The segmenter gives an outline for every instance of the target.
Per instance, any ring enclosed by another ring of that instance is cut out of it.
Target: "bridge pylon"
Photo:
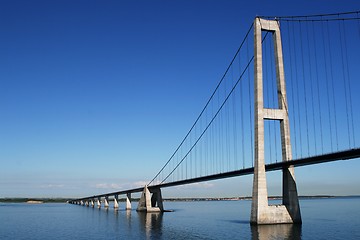
[[[290,136],[290,132],[285,82],[284,68],[282,50],[279,22],[275,20],[267,20],[259,18],[255,18],[254,25],[254,47],[255,95],[255,156],[252,203],[250,224],[267,224],[290,223],[301,223],[301,217],[296,184],[293,166],[283,169],[283,182],[282,205],[268,205],[268,198],[265,167],[264,127],[264,120],[273,120],[280,121],[281,140],[282,152],[282,161],[288,161],[292,159]],[[274,43],[277,90],[278,104],[278,109],[264,108],[263,85],[262,54],[262,31],[267,31],[272,33]]]

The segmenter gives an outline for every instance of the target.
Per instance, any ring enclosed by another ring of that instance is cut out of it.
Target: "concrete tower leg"
[[[283,61],[281,40],[279,24],[277,21],[267,20],[256,18],[254,22],[254,56],[255,60],[254,64],[255,76],[255,156],[252,205],[250,224],[266,224],[289,223],[301,223],[301,218],[298,198],[296,184],[294,174],[294,170],[292,166],[283,170],[283,205],[269,206],[266,179],[265,164],[264,141],[264,120],[275,120],[280,121],[281,136],[282,154],[283,161],[288,161],[292,159],[289,122],[287,108],[287,102]],[[264,108],[263,89],[262,56],[262,30],[271,32],[273,36],[276,66],[276,72],[278,99],[279,109],[272,109]]]

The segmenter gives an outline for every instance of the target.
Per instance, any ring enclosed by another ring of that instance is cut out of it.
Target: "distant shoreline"
[[[45,203],[43,201],[39,200],[29,200],[25,203],[32,204],[40,204]]]
[[[50,203],[65,203],[69,200],[71,200],[68,198],[0,198],[0,203],[24,203],[33,204]]]
[[[65,203],[72,199],[68,198],[0,198],[0,203],[27,203],[31,204],[50,203]],[[179,202],[202,201],[230,201],[251,200],[253,197],[248,196],[246,197],[230,197],[218,198],[214,197],[202,198],[164,198],[163,200],[166,202]],[[360,198],[360,195],[337,196],[329,195],[314,195],[312,196],[299,196],[300,199],[321,199],[342,198]],[[280,200],[283,198],[280,196],[270,196],[268,200]],[[135,198],[131,200],[137,202],[139,199]],[[123,201],[126,199],[119,199],[119,201]]]

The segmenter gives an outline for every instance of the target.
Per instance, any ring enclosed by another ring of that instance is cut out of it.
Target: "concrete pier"
[[[131,210],[131,193],[127,193],[126,196],[126,210]]]
[[[108,196],[106,196],[104,200],[104,207],[106,208],[110,207],[109,206]]]
[[[138,204],[137,211],[146,212],[160,212],[164,211],[162,197],[160,188],[152,190],[152,196],[147,186],[145,186]]]
[[[118,199],[118,195],[114,195],[114,208],[117,209],[119,208]]]
[[[280,121],[282,153],[282,161],[288,161],[292,159],[289,124],[284,71],[280,30],[278,21],[256,18],[254,22],[254,45],[255,93],[255,156],[252,205],[250,224],[266,224],[289,223],[301,223],[301,218],[293,166],[283,169],[283,205],[269,206],[268,199],[265,168],[264,133],[264,120],[271,120]],[[273,36],[276,66],[276,73],[278,101],[279,109],[274,109],[264,108],[263,87],[262,56],[262,30],[271,32]]]
[[[95,206],[94,201],[94,199],[91,199],[90,204],[91,202],[91,207],[94,207]]]
[[[100,198],[97,198],[97,207],[100,208],[101,207],[101,203]]]

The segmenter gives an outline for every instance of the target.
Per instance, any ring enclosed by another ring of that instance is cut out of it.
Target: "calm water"
[[[42,204],[38,205],[20,204],[8,204],[0,203],[0,239],[144,239],[360,239],[360,198],[343,198],[339,199],[300,200],[303,223],[300,227],[286,224],[273,226],[251,227],[249,223],[251,201],[224,201],[202,202],[165,202],[165,208],[174,210],[174,212],[169,212],[153,214],[138,213],[134,210],[130,211],[109,209],[102,209],[66,204]]]

